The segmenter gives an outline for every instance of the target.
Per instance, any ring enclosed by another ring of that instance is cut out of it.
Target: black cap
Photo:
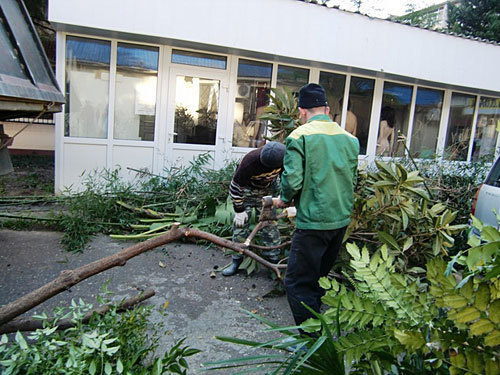
[[[278,142],[273,141],[271,142],[267,142],[263,147],[261,151],[260,158],[261,163],[265,166],[269,168],[277,168],[283,166],[283,161],[285,150],[285,145]]]
[[[310,83],[300,88],[299,94],[298,107],[307,109],[310,108],[327,106],[326,93],[322,86],[314,83]]]

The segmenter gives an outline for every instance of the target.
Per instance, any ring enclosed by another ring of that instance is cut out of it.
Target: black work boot
[[[232,259],[232,263],[222,271],[222,275],[225,276],[232,276],[238,272],[238,269],[241,264],[243,261],[243,257],[239,258],[234,258]]]

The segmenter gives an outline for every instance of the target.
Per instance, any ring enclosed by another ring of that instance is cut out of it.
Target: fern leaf
[[[336,345],[339,353],[345,353],[347,363],[351,363],[354,361],[359,362],[365,353],[369,353],[388,346],[391,341],[389,335],[385,333],[385,331],[381,329],[377,329],[375,330],[358,332],[356,333],[350,333],[345,336],[340,337]]]
[[[495,329],[485,337],[485,345],[492,347],[496,347],[500,345],[500,331]]]
[[[394,335],[398,340],[402,344],[408,349],[412,351],[416,351],[421,349],[426,346],[426,342],[421,332],[417,331],[404,330],[394,329]]]

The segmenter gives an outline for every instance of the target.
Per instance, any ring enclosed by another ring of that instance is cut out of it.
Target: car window
[[[498,159],[497,159],[490,172],[485,182],[485,184],[497,187],[500,187],[500,158]]]

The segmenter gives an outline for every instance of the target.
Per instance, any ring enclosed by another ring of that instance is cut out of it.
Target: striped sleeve
[[[243,212],[244,210],[243,190],[241,186],[235,181],[234,176],[230,184],[229,191],[235,212]]]

